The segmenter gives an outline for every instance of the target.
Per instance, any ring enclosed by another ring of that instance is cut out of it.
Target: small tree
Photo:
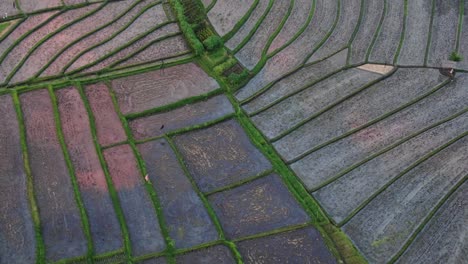
[[[222,46],[223,44],[222,40],[219,36],[213,35],[207,38],[207,39],[203,41],[203,43],[207,50],[211,51],[216,49]]]

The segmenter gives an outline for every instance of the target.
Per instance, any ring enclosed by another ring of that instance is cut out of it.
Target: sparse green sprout
[[[455,51],[454,51],[450,54],[449,59],[449,60],[453,61],[458,62],[462,61],[463,59],[462,55]]]
[[[211,51],[216,49],[222,46],[223,44],[222,40],[219,36],[213,35],[207,38],[207,39],[203,41],[203,43],[207,50]]]

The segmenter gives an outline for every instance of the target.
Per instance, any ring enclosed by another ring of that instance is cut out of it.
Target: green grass
[[[3,22],[5,23],[0,23],[0,35],[2,34],[4,30],[8,28],[10,24],[9,22]]]

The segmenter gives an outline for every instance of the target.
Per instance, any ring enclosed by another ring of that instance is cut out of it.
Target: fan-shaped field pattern
[[[290,190],[286,181],[274,171],[271,161],[257,148],[245,131],[228,96],[220,92],[219,84],[195,63],[188,63],[129,76],[89,83],[76,82],[72,85],[39,87],[21,91],[10,89],[0,96],[0,108],[3,114],[0,118],[1,190],[8,197],[0,204],[0,211],[5,215],[0,218],[0,263],[163,263],[167,260],[179,263],[191,263],[195,260],[205,263],[254,263],[263,259],[270,249],[275,249],[275,257],[283,260],[295,259],[302,263],[314,258],[324,263],[336,263],[320,233],[313,227],[311,216]],[[305,243],[289,243],[300,240]]]
[[[19,25],[2,37],[0,44],[0,62],[2,66],[0,72],[0,84],[9,86],[34,80],[55,77],[59,77],[64,74],[84,74],[134,66],[177,58],[189,53],[189,48],[181,36],[176,21],[171,20],[165,13],[170,11],[165,8],[162,1],[156,0],[128,0],[124,1],[107,1],[76,6],[72,8],[62,9],[30,15],[19,21]]]

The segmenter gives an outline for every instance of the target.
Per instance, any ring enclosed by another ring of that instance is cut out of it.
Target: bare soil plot
[[[309,85],[346,66],[346,52],[341,52],[323,61],[316,64],[305,66],[299,69],[271,84],[271,86],[264,92],[260,94],[252,101],[244,105],[243,108],[250,113],[260,110],[270,105],[276,101],[299,90],[309,84]],[[255,78],[235,95],[238,100],[245,100],[267,88],[260,85],[269,85],[260,80]]]
[[[399,251],[407,240],[416,230],[435,207],[454,186],[465,177],[468,169],[468,136],[461,139],[409,172],[387,188],[344,226],[344,231],[349,235],[356,245],[365,255],[370,262],[387,262]]]
[[[126,44],[142,34],[146,34],[150,33],[152,28],[168,20],[164,11],[163,6],[159,4],[147,10],[142,14],[127,28],[109,41],[102,44],[85,53],[68,68],[66,72],[72,71],[82,67],[102,57],[111,53],[120,47]]]
[[[163,139],[149,142],[137,146],[145,162],[148,175],[150,180],[158,195],[164,215],[166,225],[168,229],[170,237],[174,240],[176,248],[190,248],[205,243],[211,242],[218,239],[218,234],[214,225],[202,201],[193,188],[191,183],[185,174],[175,154],[166,140]]]
[[[209,92],[218,88],[217,82],[206,74],[203,70],[193,63],[189,63],[155,71],[118,79],[112,81],[112,86],[116,94],[119,105],[123,114],[136,113],[176,102],[180,100]]]
[[[101,145],[106,146],[125,141],[127,137],[117,113],[107,86],[103,83],[97,83],[99,84],[90,85],[85,88],[85,92],[91,109],[94,116],[98,140]]]
[[[237,244],[240,252],[244,257],[244,263],[259,263],[260,261],[264,263],[336,263],[335,259],[328,250],[319,232],[310,226],[305,228],[281,233],[260,238],[242,241]]]
[[[111,4],[106,5],[96,13],[72,25],[41,44],[28,58],[13,79],[13,81],[18,81],[18,78],[26,78],[35,76],[49,61],[49,59],[55,56],[64,48],[71,43],[79,40],[82,36],[107,23],[112,19],[119,8],[126,7],[122,4]]]
[[[249,10],[254,2],[254,0],[218,0],[211,10],[209,11],[207,15],[210,21],[217,33],[221,36],[223,36],[233,29],[236,24]]]
[[[118,62],[115,67],[126,67],[135,65],[139,65],[148,62],[161,61],[162,65],[166,60],[169,60],[179,55],[186,54],[190,54],[190,49],[182,35],[178,35],[159,41],[155,42],[143,50],[140,50],[135,53],[130,55],[129,59],[125,59],[121,62]]]
[[[129,122],[130,123],[130,127],[136,140],[143,140],[148,138],[160,136],[166,133],[182,128],[196,125],[215,120],[224,116],[234,113],[234,110],[228,99],[223,94],[204,101],[192,104],[190,104],[174,110],[136,119]]]
[[[21,12],[14,0],[10,1],[1,1],[0,4],[0,16],[4,17],[9,17],[17,15],[21,13]]]
[[[380,74],[385,75],[390,73],[395,68],[392,66],[376,64],[365,64],[358,67],[356,68],[363,70]]]
[[[108,67],[114,63],[120,60],[129,56],[155,41],[162,38],[166,37],[169,35],[173,35],[179,31],[178,27],[176,23],[172,23],[155,30],[143,37],[134,42],[128,42],[129,45],[125,45],[118,49],[115,53],[109,54],[101,58],[103,60],[86,69],[84,72],[94,72],[102,69]],[[157,60],[157,57],[152,54],[145,54],[145,60],[148,61]],[[161,54],[158,55],[161,56]]]
[[[280,228],[305,223],[310,220],[308,216],[294,198],[280,179],[278,175],[273,174],[229,190],[211,195],[208,198],[220,221],[227,237],[233,239],[270,231]]]
[[[75,199],[71,180],[59,141],[57,136],[51,99],[47,90],[42,89],[20,95],[26,130],[30,166],[32,172],[33,184],[41,221],[41,232],[46,248],[46,261],[54,262],[66,258],[84,256],[87,251],[87,242],[82,229],[82,224],[79,211]]]
[[[221,245],[211,247],[191,252],[177,257],[176,259],[176,263],[185,264],[204,264],[206,263],[233,264],[237,263],[233,257],[229,249],[225,246]]]
[[[235,120],[229,120],[204,129],[198,130],[173,137],[178,148],[181,153],[189,171],[194,178],[199,188],[204,192],[209,192],[224,187],[260,173],[271,168],[269,161],[263,156],[261,152],[254,147],[240,125]]]
[[[234,50],[237,46],[241,44],[244,39],[248,37],[249,33],[253,30],[254,30],[255,25],[261,20],[268,7],[270,0],[260,0],[258,4],[255,8],[254,10],[246,21],[238,31],[236,32],[232,38],[228,40],[225,44],[229,49]]]
[[[435,123],[439,122],[468,107],[468,87],[463,87],[463,81],[456,85],[449,85],[443,89],[436,92],[411,106],[396,113],[383,120],[314,152],[302,159],[292,164],[291,167],[305,183],[310,188],[314,188],[324,181],[329,179],[350,166],[361,161],[372,154],[379,151],[393,143]],[[324,160],[328,160],[325,165]]]
[[[383,63],[388,64],[392,64],[399,45],[402,34],[403,29],[404,17],[404,1],[387,1],[387,7],[386,12],[380,32],[378,36],[370,54],[369,60],[373,62]]]
[[[336,17],[337,3],[336,1],[328,1],[318,0],[316,6],[316,12],[311,22],[304,32],[293,42],[283,50],[268,60],[264,66],[256,76],[249,81],[249,83],[245,85],[237,96],[239,99],[246,98],[253,94],[270,83],[278,79],[282,76],[301,64],[306,57],[312,52],[314,48],[332,27],[334,21]]]
[[[456,49],[457,33],[459,18],[459,9],[460,5],[458,0],[435,0],[435,9],[433,12],[433,24],[428,56],[428,65],[437,67],[441,67],[445,61],[449,59],[450,54]],[[466,45],[466,43],[461,43],[461,45]]]
[[[123,16],[104,28],[100,29],[95,33],[85,37],[82,37],[80,41],[70,46],[67,45],[66,50],[57,58],[41,73],[40,77],[51,76],[59,74],[69,62],[70,62],[79,54],[89,48],[100,43],[123,27],[128,23],[146,6],[144,1],[136,5],[136,6],[126,13],[124,12],[136,1],[131,1],[125,0],[107,4],[107,7],[110,7],[109,14],[100,16],[100,17],[105,18],[111,21],[116,18],[122,15]],[[94,27],[93,31],[97,29],[99,27]]]
[[[11,96],[4,95],[0,97],[0,136],[0,191],[2,194],[2,200],[0,204],[0,262],[5,263],[35,263],[36,240],[34,227],[28,200],[27,187],[27,178],[24,167],[20,138],[19,126],[16,113]]]
[[[41,10],[46,9],[63,6],[63,4],[61,0],[39,0],[41,1],[33,0],[19,0],[20,6],[23,12],[28,13],[30,13]]]
[[[466,204],[468,200],[468,183],[465,181],[443,206],[418,235],[412,244],[396,263],[431,263],[463,263],[468,261],[466,227],[468,224],[468,210],[466,210]]]
[[[271,44],[267,52],[269,54],[285,45],[288,41],[292,40],[295,35],[299,33],[300,29],[306,26],[307,21],[312,11],[313,2],[309,0],[294,0],[292,4],[293,4],[293,8],[286,22],[278,34],[274,39]]]
[[[365,62],[367,53],[376,32],[380,23],[384,10],[384,1],[378,0],[370,0],[365,3],[365,9],[362,15],[363,17],[357,33],[351,45],[350,60],[350,64],[357,64]]]
[[[252,117],[253,121],[260,130],[270,139],[276,137],[285,131],[292,128],[311,116],[318,113],[322,109],[356,92],[368,83],[381,77],[380,75],[355,69],[350,69],[338,73],[324,80],[313,85],[301,92],[289,97],[270,108]]]
[[[274,143],[277,150],[284,159],[291,160],[297,157],[311,149],[331,139],[339,136],[349,131],[365,124],[378,117],[396,109],[427,93],[447,79],[440,75],[438,70],[430,69],[421,69],[405,68],[398,71],[386,79],[369,87],[360,93],[327,111],[316,118],[308,122],[296,130]]]
[[[404,39],[400,55],[398,61],[398,65],[424,65],[426,48],[430,30],[431,32],[430,24],[432,13],[432,1],[422,0],[413,0],[408,2],[408,11],[406,27]]]
[[[123,247],[123,240],[119,224],[113,206],[111,198],[108,192],[108,188],[105,176],[98,157],[91,133],[89,120],[86,109],[77,90],[73,88],[65,88],[56,92],[60,116],[64,138],[72,162],[84,205],[86,210],[90,227],[95,253],[99,255],[108,252],[117,250]]]
[[[139,171],[135,157],[130,145],[123,145],[104,150],[104,156],[109,168],[113,183],[118,195],[130,237],[132,247],[132,251],[135,256],[139,256],[147,254],[161,252],[165,247],[165,243],[160,228],[156,212],[150,197],[145,187],[143,178]]]
[[[282,0],[280,1],[274,1],[273,5],[269,12],[261,24],[257,29],[254,35],[252,35],[246,45],[239,51],[235,55],[238,60],[247,68],[250,70],[252,70],[262,57],[262,53],[266,46],[270,38],[275,32],[287,14],[288,9],[292,2],[288,0]]]
[[[330,216],[338,223],[342,221],[381,188],[425,155],[433,151],[468,130],[468,114],[466,113],[461,116],[454,119],[448,122],[435,127],[413,138],[352,170],[344,176],[314,193],[314,195]]]
[[[338,51],[345,48],[349,43],[357,25],[359,20],[359,15],[361,11],[361,0],[347,0],[345,1],[341,1],[341,5],[340,16],[336,26],[333,32],[322,46],[310,57],[309,62],[313,62],[324,59]]]

